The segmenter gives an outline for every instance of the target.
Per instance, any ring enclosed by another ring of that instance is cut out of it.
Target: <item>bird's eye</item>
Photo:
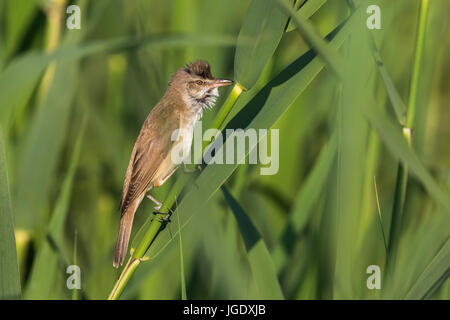
[[[203,85],[204,82],[201,80],[197,80],[196,83],[198,85]]]

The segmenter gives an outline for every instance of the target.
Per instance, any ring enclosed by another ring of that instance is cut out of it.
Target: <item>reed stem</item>
[[[108,300],[116,300],[119,298],[125,287],[141,260],[133,257],[130,257],[130,258],[122,272],[119,278],[110,294],[108,298]]]
[[[222,126],[225,121],[226,118],[229,114],[232,108],[242,92],[246,89],[243,87],[238,83],[236,83],[224,103],[222,107],[219,111],[211,127],[213,129],[221,129]],[[204,150],[211,141],[204,141],[202,146],[202,150]]]
[[[408,143],[411,148],[411,143],[412,137],[412,128],[414,124],[417,102],[418,84],[422,59],[428,8],[429,0],[422,0],[419,11],[419,20],[414,60],[407,113],[405,126],[402,129],[404,138]],[[408,178],[408,169],[406,165],[400,163],[398,167],[396,186],[391,221],[388,251],[388,257],[386,261],[388,273],[391,273],[397,255],[398,247],[403,221],[403,211],[405,202]]]

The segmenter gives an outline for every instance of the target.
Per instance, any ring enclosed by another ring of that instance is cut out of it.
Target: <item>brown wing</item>
[[[160,165],[167,156],[175,142],[171,140],[172,132],[179,128],[180,124],[179,117],[173,111],[172,106],[166,106],[158,104],[149,115],[143,125],[132,152],[125,179],[120,207],[122,215],[131,203],[150,187],[154,176]]]

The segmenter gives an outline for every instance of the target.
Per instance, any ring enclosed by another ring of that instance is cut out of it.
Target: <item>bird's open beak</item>
[[[228,86],[233,84],[233,81],[230,80],[217,78],[217,80],[216,78],[212,84],[211,82],[211,86],[215,88],[215,87]]]

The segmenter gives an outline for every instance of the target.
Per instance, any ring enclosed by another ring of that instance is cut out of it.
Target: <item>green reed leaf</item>
[[[264,68],[275,51],[281,39],[287,18],[279,9],[276,3],[271,0],[252,0],[249,7],[238,37],[236,50],[234,67],[235,79],[241,86],[248,90],[254,86],[261,74]]]
[[[17,299],[21,297],[21,290],[19,272],[18,266],[12,213],[8,182],[8,172],[5,160],[3,137],[0,131],[0,257],[0,299]]]
[[[308,0],[297,10],[296,15],[300,17],[301,19],[306,20],[313,16],[327,1],[328,0]],[[292,21],[290,21],[287,28],[286,27],[286,32],[288,32],[292,31],[296,29],[296,27]]]
[[[221,188],[227,203],[234,215],[240,230],[241,236],[243,237],[252,274],[258,290],[260,299],[283,299],[283,295],[277,277],[276,271],[272,259],[261,235],[252,222],[250,218],[224,185]]]

